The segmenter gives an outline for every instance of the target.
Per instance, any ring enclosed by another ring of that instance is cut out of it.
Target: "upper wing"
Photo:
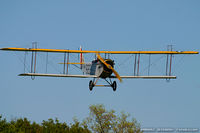
[[[136,78],[149,79],[176,79],[176,76],[119,76],[122,78],[131,79],[132,78]],[[110,76],[110,78],[118,78],[115,76]]]
[[[13,51],[31,51],[46,52],[50,52],[67,53],[99,53],[116,54],[197,54],[200,52],[194,51],[97,51],[81,50],[72,50],[56,49],[42,49],[36,48],[38,49],[32,48],[1,48],[0,50]]]
[[[22,73],[24,74],[19,74],[19,76],[37,76],[52,77],[67,77],[82,78],[97,78],[97,76],[93,75],[74,75],[60,74],[50,74],[36,73]]]

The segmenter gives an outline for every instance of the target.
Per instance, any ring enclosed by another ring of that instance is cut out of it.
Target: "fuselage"
[[[82,64],[82,70],[85,74],[92,75],[96,75],[97,77],[104,78],[104,79],[108,77],[112,74],[112,70],[110,69],[100,61],[98,60],[94,60],[90,63],[86,63]],[[114,67],[114,61],[110,59],[105,59],[105,62],[113,67]]]

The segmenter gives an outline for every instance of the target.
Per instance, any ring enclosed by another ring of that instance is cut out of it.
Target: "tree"
[[[115,115],[115,111],[113,110],[107,111],[104,106],[105,105],[99,104],[96,105],[92,105],[89,107],[90,113],[89,117],[87,117],[83,123],[84,124],[88,126],[93,132],[102,133],[114,132],[117,133],[141,133],[140,126],[137,122],[133,117],[132,121],[128,121],[128,117],[130,117],[130,115],[122,112],[120,116]]]
[[[128,121],[128,119],[130,116],[130,114],[127,114],[123,112],[121,112],[121,114],[117,119],[116,125],[115,126],[113,130],[115,131],[113,132],[120,133],[141,133],[142,131],[140,129],[140,124],[138,123],[137,122],[135,118],[131,118],[133,119],[130,121]]]
[[[106,110],[104,106],[105,105],[99,104],[95,105],[91,105],[89,108],[90,113],[89,115],[83,122],[79,122],[78,120],[74,118],[74,122],[69,125],[66,124],[68,123],[62,122],[58,122],[60,121],[56,118],[55,120],[50,118],[46,122],[45,120],[40,124],[35,123],[37,122],[32,122],[32,123],[26,118],[22,118],[14,119],[8,122],[5,118],[3,120],[1,114],[0,117],[0,133],[89,133],[93,132],[98,133],[110,133],[108,132],[117,133],[141,133],[140,126],[137,122],[136,119],[129,120],[130,115],[123,112],[118,116],[116,115],[114,110]]]
[[[108,111],[106,111],[105,107],[101,104],[99,105],[92,105],[89,107],[90,111],[90,113],[89,117],[86,118],[85,123],[86,124],[88,124],[88,128],[89,126],[92,130],[92,131],[100,133],[106,133],[110,131],[113,127],[115,123],[116,119],[116,115],[114,114],[115,112],[114,110]]]
[[[8,127],[8,125],[6,119],[2,119],[2,115],[0,115],[0,132],[3,132],[5,128],[6,130]]]

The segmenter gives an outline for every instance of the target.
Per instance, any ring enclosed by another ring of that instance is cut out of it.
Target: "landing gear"
[[[89,90],[92,91],[94,86],[101,87],[112,87],[114,92],[115,90],[116,92],[117,86],[117,85],[116,81],[114,81],[112,82],[110,78],[110,83],[106,78],[105,81],[110,85],[97,85],[97,82],[99,79],[100,78],[96,79],[96,82],[94,78],[93,82],[92,80],[90,80],[89,85]]]
[[[117,86],[116,81],[114,81],[111,86],[113,89],[113,91],[116,91]]]
[[[92,80],[90,80],[89,85],[89,89],[91,92],[94,86],[94,84]]]

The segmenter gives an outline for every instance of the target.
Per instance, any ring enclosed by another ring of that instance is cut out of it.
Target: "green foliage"
[[[90,111],[90,113],[89,117],[86,118],[85,123],[93,132],[102,133],[107,133],[111,132],[118,133],[140,133],[143,131],[140,131],[140,126],[137,122],[136,119],[132,119],[132,121],[128,121],[128,117],[130,117],[130,115],[122,112],[120,116],[118,116],[116,115],[114,110],[109,110],[111,111],[106,110],[104,106],[101,104],[99,105],[92,105],[89,107]]]
[[[41,124],[37,124],[36,122],[32,122],[32,123],[26,118],[19,118],[15,120],[11,120],[9,123],[4,117],[4,120],[0,114],[0,133],[89,133],[93,132],[98,133],[110,133],[108,132],[117,133],[141,133],[140,128],[140,126],[134,118],[130,121],[127,119],[131,116],[130,115],[123,112],[122,112],[120,116],[116,115],[114,110],[110,110],[110,111],[106,110],[104,106],[102,104],[98,105],[91,105],[89,108],[90,112],[89,117],[88,117],[80,123],[77,119],[74,119],[74,122],[69,125],[68,125],[64,122],[65,123],[60,122],[57,118],[54,120],[50,118],[47,121],[43,120]]]
[[[20,118],[16,120],[12,120],[9,122],[6,121],[6,119],[2,119],[2,116],[0,116],[0,133],[90,133],[91,131],[85,127],[82,127],[78,121],[73,124],[71,124],[71,127],[69,126],[64,122],[65,123],[60,123],[58,119],[56,118],[55,120],[51,119],[48,119],[48,121],[42,120],[44,121],[40,124],[38,124],[35,122],[32,123],[25,118],[24,119]]]
[[[92,105],[89,107],[90,111],[90,115],[87,119],[86,117],[86,123],[88,123],[88,125],[92,130],[92,131],[100,133],[106,133],[110,131],[113,127],[115,123],[116,119],[116,115],[114,114],[115,112],[114,110],[108,111],[106,111],[105,107],[102,105]]]

